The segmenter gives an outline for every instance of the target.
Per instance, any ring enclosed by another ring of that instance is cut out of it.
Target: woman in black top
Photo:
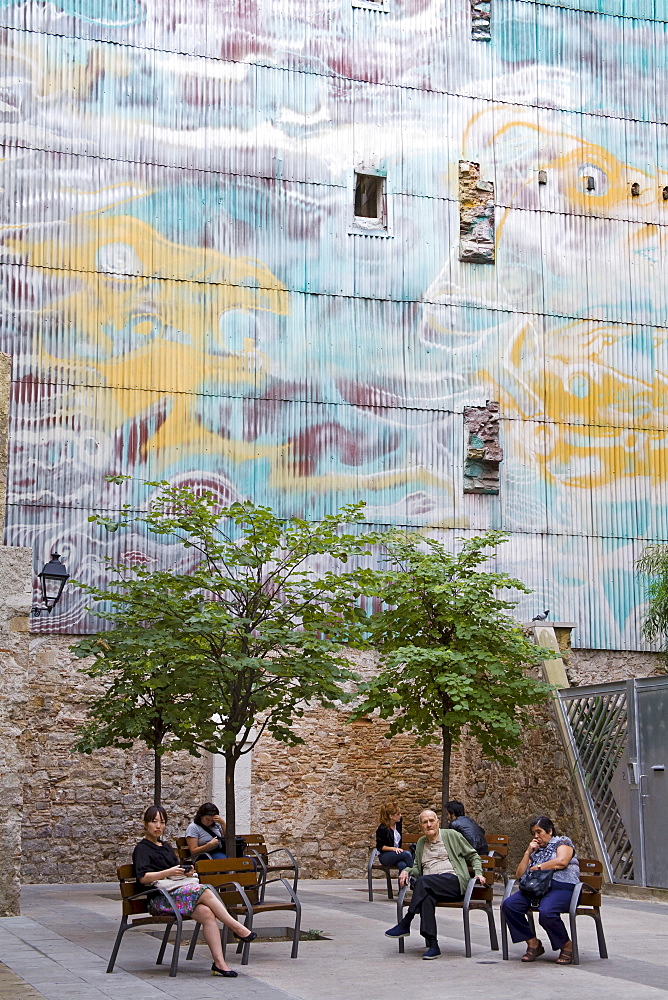
[[[212,975],[236,977],[237,973],[229,968],[223,955],[217,920],[227,925],[238,938],[246,941],[254,939],[257,935],[231,916],[218,896],[210,887],[198,884],[196,875],[182,886],[160,885],[161,880],[169,880],[192,874],[179,864],[174,850],[161,839],[167,820],[167,814],[163,807],[154,805],[147,809],[144,815],[145,838],[136,845],[133,854],[133,863],[137,880],[143,887],[155,883],[167,891],[182,917],[191,917],[200,922],[213,959]],[[162,894],[156,892],[148,895],[148,907],[151,914],[158,916],[171,915],[173,911]]]
[[[380,864],[386,867],[397,867],[400,873],[405,869],[413,866],[413,857],[410,851],[402,850],[402,816],[395,801],[389,801],[382,805],[379,814],[379,825],[376,832],[376,848],[379,853]]]

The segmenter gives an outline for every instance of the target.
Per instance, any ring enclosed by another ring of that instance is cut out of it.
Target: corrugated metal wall
[[[553,618],[578,621],[578,645],[638,649],[640,589],[632,565],[648,539],[666,539],[667,316],[668,142],[664,94],[668,58],[668,0],[492,1],[492,42],[472,41],[469,0],[388,0],[384,12],[355,7],[347,0],[177,0],[52,0],[50,4],[5,0],[0,7],[2,192],[0,347],[15,358],[7,543],[34,545],[37,569],[55,544],[78,579],[103,580],[105,554],[169,563],[177,552],[140,535],[106,534],[88,523],[88,514],[146,502],[141,486],[107,486],[106,472],[206,484],[225,498],[252,496],[285,514],[323,515],[342,502],[364,499],[370,523],[421,526],[449,540],[492,526],[513,532],[500,562],[537,590],[519,604],[523,617],[549,606]],[[464,407],[489,400],[501,401],[503,452],[500,496],[463,495]],[[479,161],[482,177],[496,185],[496,265],[459,262],[458,160]],[[362,164],[387,173],[389,236],[351,235],[354,169]],[[88,628],[83,600],[71,588],[44,630]]]

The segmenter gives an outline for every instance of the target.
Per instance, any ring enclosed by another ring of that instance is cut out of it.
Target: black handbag
[[[526,871],[520,878],[518,884],[519,890],[526,896],[533,901],[538,901],[542,898],[550,891],[553,877],[553,871],[537,869]]]

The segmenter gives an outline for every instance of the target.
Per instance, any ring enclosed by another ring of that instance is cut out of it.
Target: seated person
[[[435,812],[428,809],[420,813],[419,822],[424,834],[416,844],[415,863],[413,868],[402,871],[399,877],[400,886],[406,885],[410,876],[416,876],[411,902],[401,921],[384,933],[389,937],[398,938],[409,936],[411,922],[416,913],[420,914],[420,933],[425,939],[427,948],[422,957],[426,960],[437,959],[441,953],[438,945],[435,908],[437,902],[457,902],[463,899],[469,879],[469,865],[474,869],[479,882],[486,884],[479,855],[461,834],[453,830],[439,828],[439,821]]]
[[[569,912],[573,890],[580,880],[579,862],[571,838],[557,835],[552,819],[546,816],[538,816],[530,821],[531,840],[516,870],[517,879],[528,870],[553,871],[550,890],[539,901],[539,923],[547,933],[552,949],[561,951],[555,964],[568,965],[573,963],[573,944],[559,914]],[[528,964],[540,957],[545,951],[541,941],[536,937],[533,925],[529,925],[526,915],[532,905],[532,899],[519,891],[510,895],[502,904],[502,909],[513,943],[526,942],[526,951],[521,961]]]
[[[376,831],[376,848],[379,853],[380,864],[386,867],[396,867],[400,872],[413,865],[413,857],[409,850],[402,850],[402,815],[395,801],[391,800],[382,805],[379,812],[379,825]]]
[[[185,834],[191,858],[195,860],[201,855],[205,853],[212,858],[227,858],[224,850],[225,822],[219,814],[218,807],[210,801],[200,806],[191,824],[187,827]]]
[[[162,806],[152,805],[144,813],[144,837],[136,846],[133,853],[133,864],[136,878],[141,888],[153,886],[167,893],[183,919],[193,919],[200,922],[213,960],[212,975],[231,978],[237,977],[238,973],[227,965],[222,949],[221,936],[217,921],[229,927],[239,940],[248,942],[257,938],[257,933],[251,931],[230,914],[217,893],[210,887],[200,884],[196,875],[192,873],[192,864],[188,868],[178,862],[175,852],[162,838],[167,821],[167,814]],[[173,915],[174,910],[161,891],[151,891],[146,898],[150,915],[161,917]]]
[[[485,837],[485,830],[471,818],[466,816],[464,806],[459,800],[452,800],[447,803],[446,807],[449,823],[449,828],[455,830],[463,835],[474,848],[479,855],[488,855],[488,846]]]

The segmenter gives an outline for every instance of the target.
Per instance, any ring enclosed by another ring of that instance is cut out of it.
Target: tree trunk
[[[162,757],[159,753],[157,748],[154,748],[154,784],[153,803],[156,805],[161,805],[162,787],[162,780],[161,769]]]
[[[451,755],[452,741],[450,728],[442,725],[443,758],[442,769],[442,788],[441,825],[445,826],[445,819],[446,805],[449,800],[450,792],[449,788]]]
[[[236,817],[235,794],[235,776],[236,758],[231,751],[226,751],[225,756],[226,767],[225,772],[225,797],[226,853],[229,858],[234,858],[236,854]]]

